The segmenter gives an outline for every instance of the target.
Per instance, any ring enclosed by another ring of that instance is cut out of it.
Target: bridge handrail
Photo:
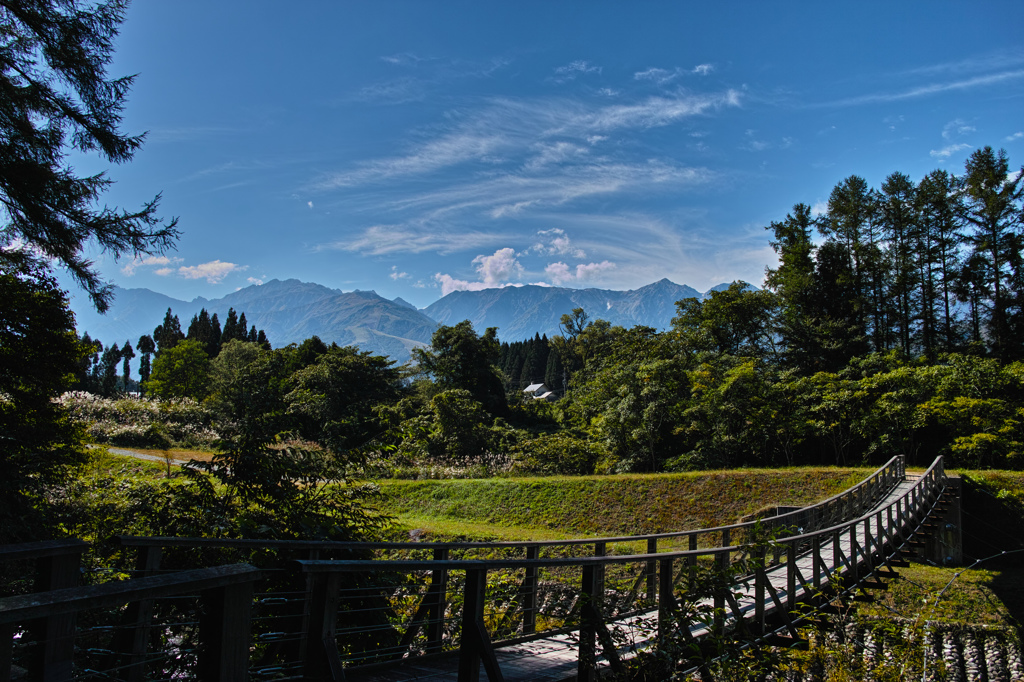
[[[903,456],[897,455],[855,485],[820,502],[772,517],[722,526],[640,535],[579,538],[543,541],[457,542],[390,542],[216,539],[211,538],[116,536],[116,540],[124,547],[200,547],[311,550],[380,550],[393,549],[422,550],[512,548],[565,546],[635,542],[703,535],[728,533],[761,525],[784,526],[827,508],[857,497],[863,507],[873,503],[905,477],[905,461]]]
[[[747,548],[739,545],[730,546],[633,555],[541,558],[536,553],[525,559],[450,560],[435,553],[435,560],[301,560],[296,563],[310,579],[313,609],[309,620],[325,643],[336,637],[337,605],[344,572],[365,571],[382,575],[430,571],[432,580],[398,648],[390,654],[401,657],[422,625],[429,622],[434,628],[427,633],[427,653],[443,651],[446,577],[451,570],[465,571],[460,641],[458,648],[460,679],[477,679],[460,673],[478,671],[482,662],[491,680],[502,678],[484,619],[488,570],[497,569],[525,569],[521,590],[528,585],[535,596],[539,568],[575,566],[583,571],[577,594],[581,606],[578,641],[578,679],[595,679],[598,633],[605,633],[600,645],[613,668],[622,664],[609,637],[601,606],[605,593],[604,566],[636,562],[645,566],[632,589],[646,576],[651,607],[622,611],[612,618],[643,614],[647,608],[657,608],[657,638],[670,636],[675,608],[675,567],[684,561],[691,571],[698,567],[697,558],[712,556],[720,569],[728,565],[731,553]],[[793,638],[798,636],[793,616],[803,595],[818,593],[838,571],[854,580],[839,589],[854,590],[863,577],[896,556],[941,496],[945,476],[941,456],[904,493],[886,505],[829,527],[768,541],[785,552],[785,561],[769,568],[767,546],[754,547],[754,562],[745,568],[753,572],[737,580],[748,585],[747,605],[742,607],[727,587],[713,587],[714,620],[695,627],[724,632],[726,617],[747,622],[748,632],[767,634],[769,614],[780,619]],[[306,662],[313,678],[318,670],[339,669],[344,665],[335,646],[324,646]],[[509,639],[509,643],[534,637],[538,603],[534,595],[523,608],[523,636]],[[810,556],[812,565],[800,567],[798,557]],[[773,587],[770,573],[785,583]],[[831,544],[831,563],[822,551]],[[683,636],[694,636],[687,624]],[[321,609],[320,602],[333,606]]]

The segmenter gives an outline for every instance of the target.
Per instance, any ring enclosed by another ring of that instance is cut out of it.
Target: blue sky
[[[116,183],[106,202],[132,208],[161,191],[163,216],[179,216],[183,237],[166,258],[134,261],[94,254],[105,277],[122,287],[147,287],[179,298],[216,297],[267,279],[298,278],[345,290],[368,289],[425,306],[451,290],[523,283],[629,289],[666,277],[701,290],[739,278],[759,284],[774,259],[764,226],[783,217],[797,201],[823,207],[834,184],[855,173],[876,187],[894,170],[918,179],[939,166],[959,173],[973,148],[1005,147],[1015,167],[1024,161],[1024,2],[703,3],[443,2],[286,3],[178,0],[134,3],[119,37],[111,75],[138,74],[122,122],[126,132],[148,131],[147,143],[130,164],[109,169]],[[78,171],[105,170],[96,159],[75,158]]]

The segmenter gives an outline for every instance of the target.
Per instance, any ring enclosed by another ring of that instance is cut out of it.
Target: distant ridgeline
[[[171,308],[185,319],[206,310],[210,316],[218,313],[222,324],[231,308],[246,311],[249,323],[264,331],[277,349],[316,336],[325,342],[358,346],[361,350],[388,356],[400,364],[409,359],[412,349],[427,345],[439,325],[453,325],[468,319],[479,333],[490,327],[497,327],[500,340],[510,343],[531,341],[538,334],[550,338],[560,335],[559,318],[577,307],[585,309],[592,319],[601,319],[626,328],[641,325],[660,330],[669,328],[679,300],[693,297],[702,299],[729,286],[722,284],[704,293],[665,279],[633,290],[575,289],[561,287],[515,286],[479,291],[454,291],[420,311],[400,298],[389,300],[372,291],[344,291],[289,278],[246,287],[218,299],[179,300],[142,288],[115,288],[115,298],[108,313],[100,316],[82,297],[71,298],[79,333],[86,331],[106,343],[147,334],[160,322],[159,312]],[[540,382],[547,367],[541,367],[534,379]]]
[[[130,339],[120,347],[115,343],[105,348],[101,341],[92,339],[86,331],[80,340],[93,351],[81,361],[74,389],[110,397],[121,392],[138,392],[150,377],[152,356],[171,350],[184,341],[191,341],[211,360],[219,355],[223,346],[234,340],[256,344],[269,350],[271,345],[264,330],[248,325],[245,313],[238,314],[230,307],[222,328],[216,312],[211,315],[204,308],[192,317],[187,334],[182,331],[179,318],[168,307],[163,321],[152,333],[140,336],[134,349]],[[136,350],[139,358],[139,380],[131,377],[131,360],[137,356]]]

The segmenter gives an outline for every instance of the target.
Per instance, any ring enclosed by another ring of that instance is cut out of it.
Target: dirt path
[[[161,463],[166,463],[166,457],[162,455],[156,455],[124,448],[111,446],[90,445],[89,448],[96,448],[105,447],[112,454],[123,456],[127,456],[143,460]],[[170,458],[172,465],[178,466],[192,459],[191,457],[186,457],[176,456],[173,452]]]

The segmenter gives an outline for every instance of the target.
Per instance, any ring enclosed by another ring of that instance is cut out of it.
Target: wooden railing
[[[61,628],[47,628],[39,637],[40,655],[34,657],[28,670],[33,680],[70,680],[75,678],[75,620],[79,613],[147,602],[164,597],[199,593],[200,614],[196,623],[202,645],[198,650],[196,671],[201,679],[229,682],[247,680],[250,637],[249,621],[254,583],[264,577],[264,572],[245,564],[235,564],[91,586],[70,587],[0,599],[0,680],[10,680],[15,625],[36,622],[60,622]],[[121,677],[105,674],[109,680]]]
[[[652,605],[659,615],[660,637],[666,637],[678,605],[676,601],[677,566],[682,565],[689,576],[703,563],[725,568],[732,557],[747,552],[752,548],[729,544],[730,531],[748,524],[725,527],[724,545],[675,552],[614,556],[509,559],[499,560],[301,560],[302,570],[312,577],[311,647],[308,651],[309,675],[314,679],[336,679],[329,672],[339,670],[347,663],[335,646],[337,611],[345,605],[341,593],[347,575],[411,574],[428,571],[447,580],[453,571],[465,574],[464,604],[460,618],[459,680],[473,680],[482,662],[491,681],[501,679],[493,644],[485,626],[485,592],[490,572],[523,571],[523,584],[535,579],[539,569],[578,568],[583,573],[577,587],[583,607],[575,627],[579,627],[578,675],[580,680],[595,679],[598,641],[609,665],[616,666],[616,647],[607,626],[609,619],[601,610],[605,595],[604,573],[612,566],[628,565],[656,566],[657,593]],[[944,487],[945,478],[940,457],[906,493],[886,506],[826,528],[774,538],[755,547],[750,563],[754,573],[742,579],[753,587],[740,597],[723,585],[713,597],[714,623],[685,624],[682,637],[697,637],[709,630],[742,626],[757,636],[767,633],[769,618],[781,619],[784,628],[795,628],[791,615],[798,602],[822,591],[841,573],[847,590],[856,588],[857,581],[891,560],[925,518]],[[437,591],[428,590],[421,604],[436,600]],[[615,614],[620,623],[630,614]],[[770,553],[782,558],[773,563]]]
[[[177,538],[120,538],[121,545],[139,552],[133,579],[82,588],[71,583],[36,583],[46,593],[0,598],[0,682],[9,673],[14,635],[28,624],[35,641],[61,650],[49,664],[29,656],[33,679],[68,679],[76,617],[86,612],[128,605],[120,614],[120,636],[112,638],[111,666],[102,679],[145,679],[154,600],[181,595],[200,595],[200,612],[210,614],[188,626],[199,635],[195,666],[208,679],[244,679],[247,670],[284,679],[339,679],[345,666],[397,660],[410,655],[458,655],[461,680],[472,680],[482,661],[491,679],[498,679],[496,645],[579,630],[578,669],[581,679],[592,679],[600,656],[615,666],[618,654],[607,624],[656,617],[661,636],[701,636],[700,626],[670,632],[678,591],[709,566],[724,569],[741,559],[753,568],[747,596],[722,586],[709,599],[716,618],[704,628],[721,632],[740,624],[762,634],[773,620],[785,623],[794,605],[827,584],[836,573],[855,578],[885,562],[921,521],[945,482],[940,458],[898,501],[865,514],[904,480],[903,458],[894,458],[858,485],[816,505],[759,521],[672,533],[541,542],[448,543],[338,543]],[[65,546],[0,548],[0,560],[34,556],[41,566],[65,555],[76,567],[84,542]],[[182,552],[205,555],[188,561],[249,561],[245,564],[179,571]],[[551,595],[571,592],[572,606],[551,605]],[[50,631],[33,624],[50,621]]]

